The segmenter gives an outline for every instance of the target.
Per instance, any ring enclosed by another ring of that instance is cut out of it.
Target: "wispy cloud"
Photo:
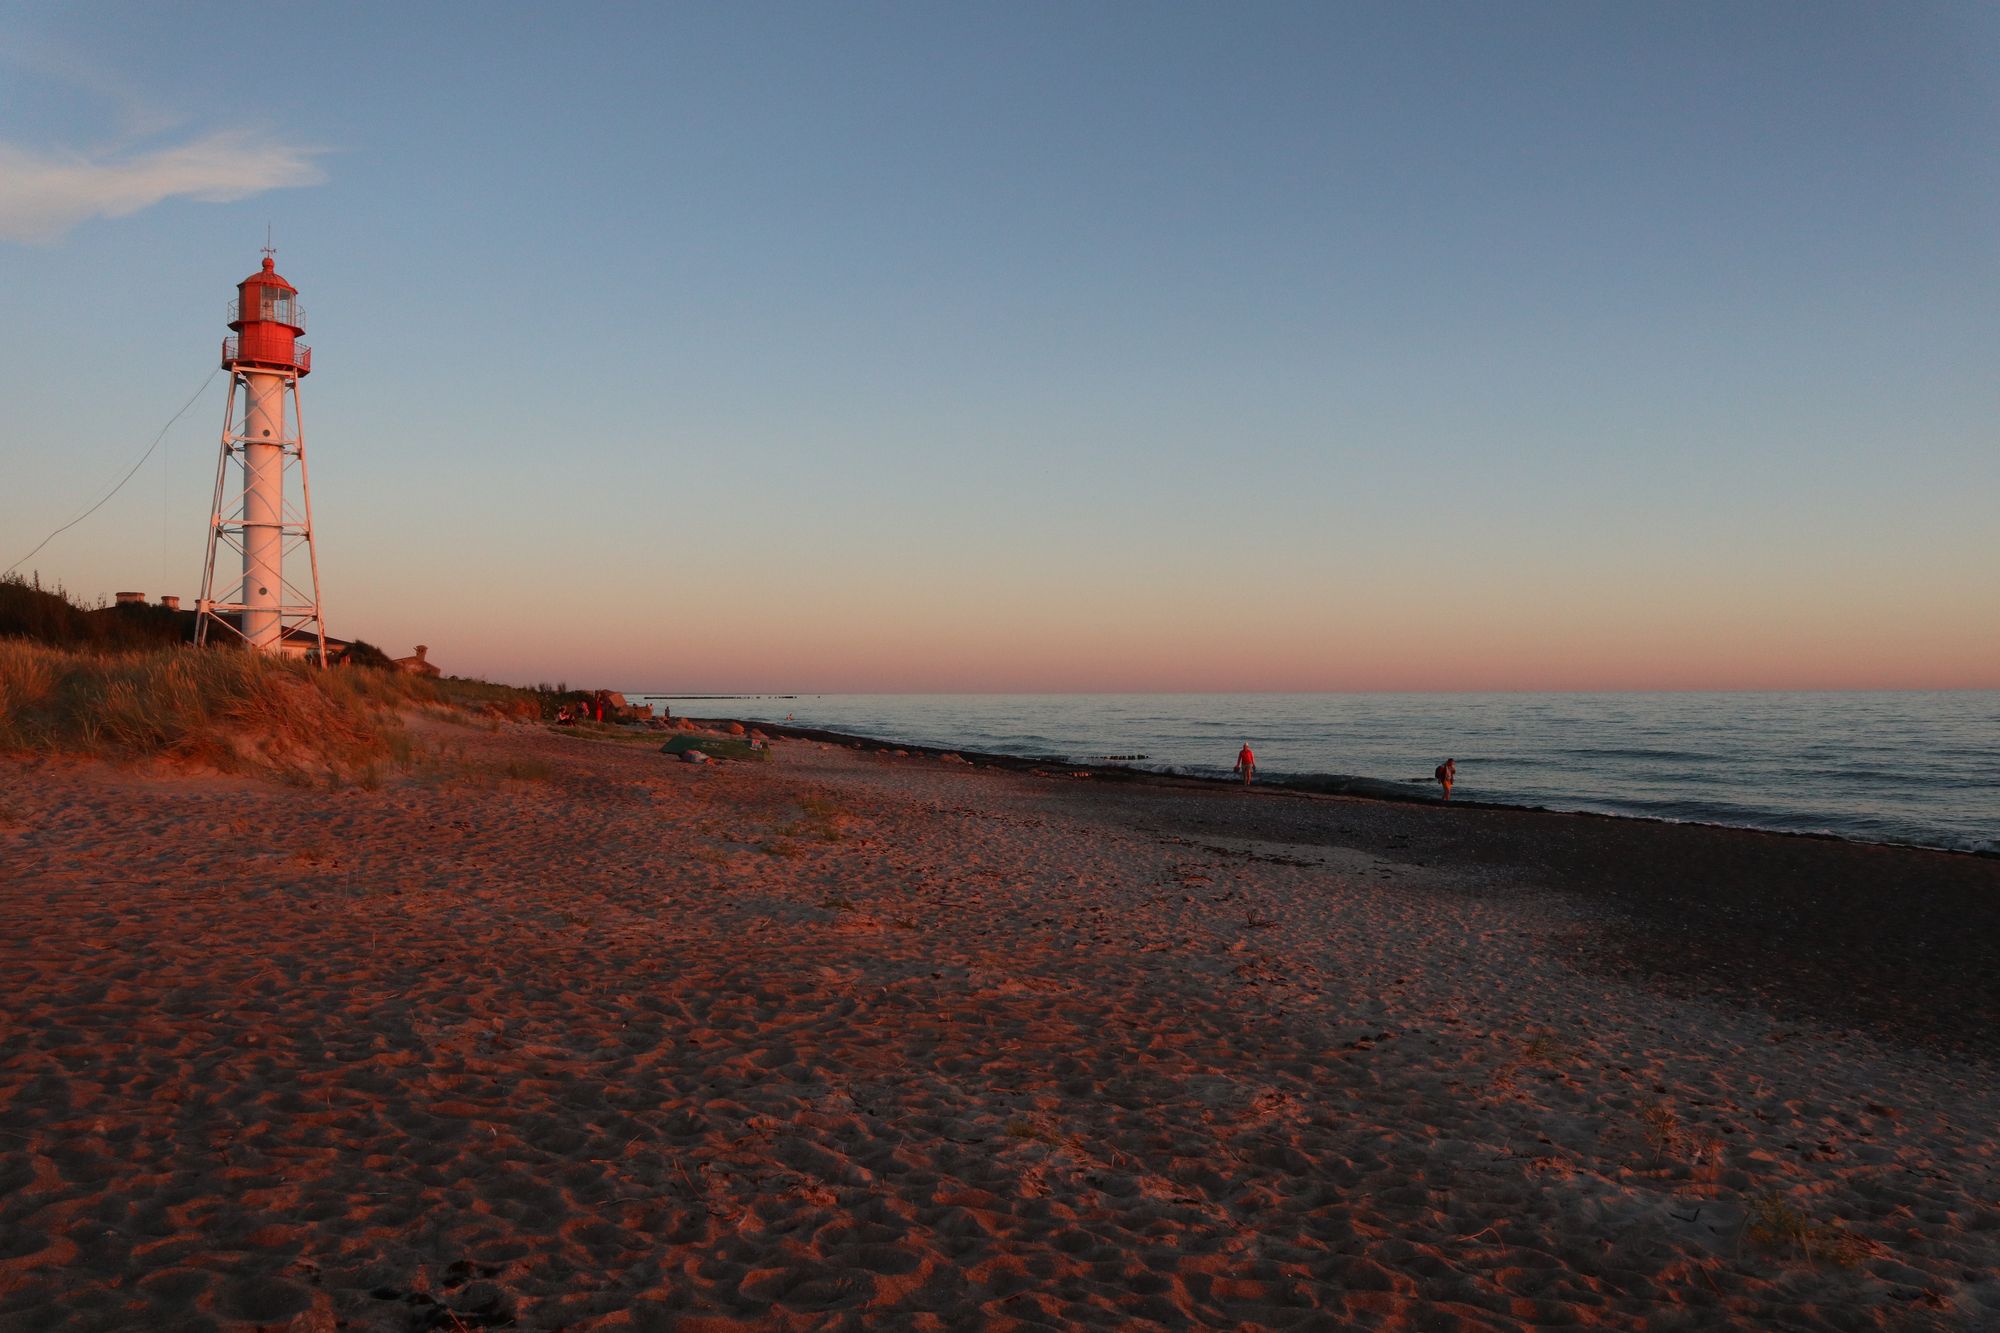
[[[313,159],[317,150],[281,144],[239,132],[219,132],[179,145],[138,153],[54,154],[33,151],[0,141],[0,240],[35,242],[52,240],[91,217],[125,217],[173,197],[226,203],[272,189],[320,184],[327,178]]]

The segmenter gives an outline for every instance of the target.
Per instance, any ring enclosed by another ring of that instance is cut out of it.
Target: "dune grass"
[[[456,709],[516,720],[553,719],[559,706],[569,700],[563,688],[545,685],[530,689],[465,678],[449,677],[429,681],[405,674],[400,678],[415,697],[421,697]]]
[[[80,651],[16,639],[0,639],[0,752],[86,755],[116,759],[168,757],[226,769],[258,769],[297,774],[349,774],[410,763],[414,748],[400,714],[411,707],[448,708],[456,702],[435,683],[405,674],[354,669],[318,670],[298,662],[239,651],[203,650],[186,647],[120,652]]]

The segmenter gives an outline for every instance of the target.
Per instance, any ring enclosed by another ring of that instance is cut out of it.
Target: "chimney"
[[[173,595],[162,595],[159,602],[160,607],[169,611],[178,611],[180,607],[180,597]]]
[[[143,592],[131,591],[122,591],[115,593],[116,605],[146,605],[147,598]]]

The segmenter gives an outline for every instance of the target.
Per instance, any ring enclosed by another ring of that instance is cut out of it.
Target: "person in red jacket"
[[[1246,739],[1237,757],[1233,772],[1240,772],[1245,785],[1250,784],[1253,778],[1256,766],[1254,754]]]

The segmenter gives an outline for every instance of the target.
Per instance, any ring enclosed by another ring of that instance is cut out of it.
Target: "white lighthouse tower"
[[[311,369],[311,349],[296,341],[305,330],[295,288],[275,272],[273,253],[267,247],[260,271],[243,280],[229,312],[232,336],[223,341],[221,364],[231,375],[216,478],[196,635],[196,643],[205,643],[219,631],[237,635],[255,650],[299,652],[325,665],[325,639],[298,386]],[[310,591],[287,579],[286,562],[304,548]],[[231,568],[223,571],[218,585],[218,552],[224,547],[240,556],[241,580]],[[287,502],[286,473],[296,467],[298,507]],[[241,490],[230,486],[231,458],[241,459]]]

